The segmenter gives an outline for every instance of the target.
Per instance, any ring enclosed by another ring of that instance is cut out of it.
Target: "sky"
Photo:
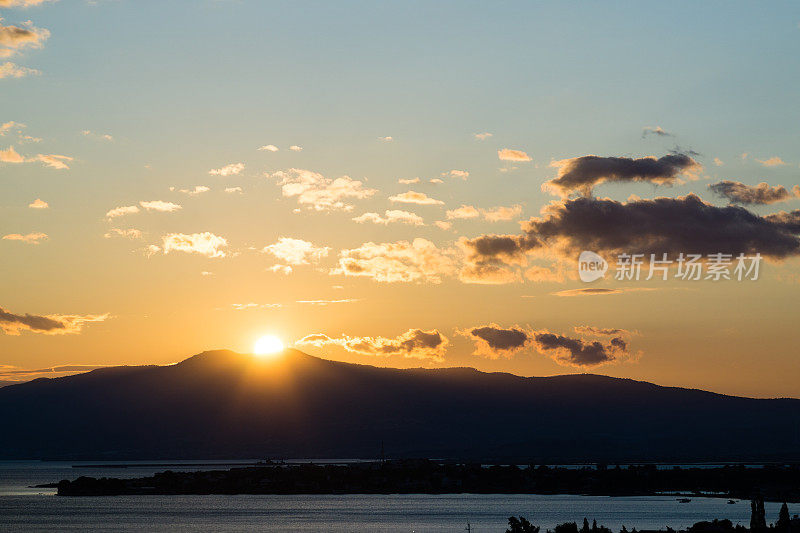
[[[266,334],[309,353],[338,360],[392,367],[459,366],[536,376],[585,372],[758,397],[799,396],[797,302],[800,286],[800,101],[797,97],[800,8],[796,3],[514,2],[281,2],[221,0],[134,2],[129,0],[0,0],[0,382],[52,376],[109,365],[170,364],[210,348],[248,352]],[[579,277],[578,258],[581,250],[596,252],[609,264],[604,278],[587,283]],[[677,259],[681,253],[701,255],[702,280],[681,279]],[[615,279],[625,254],[643,254],[642,279]],[[738,254],[760,256],[758,279],[735,279]],[[714,253],[731,254],[730,279],[705,279]],[[647,280],[650,254],[672,260],[666,276]]]

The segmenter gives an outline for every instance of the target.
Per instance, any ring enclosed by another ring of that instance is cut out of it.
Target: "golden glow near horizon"
[[[282,351],[285,347],[283,341],[275,335],[266,335],[259,338],[254,345],[254,354],[261,356],[273,355]]]

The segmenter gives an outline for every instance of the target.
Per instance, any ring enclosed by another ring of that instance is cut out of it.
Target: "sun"
[[[268,355],[275,354],[282,351],[284,348],[284,344],[280,338],[274,335],[266,335],[257,340],[254,345],[254,353],[257,355]]]

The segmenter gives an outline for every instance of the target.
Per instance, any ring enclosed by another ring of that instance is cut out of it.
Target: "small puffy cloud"
[[[0,25],[0,58],[7,58],[17,54],[24,49],[29,48],[41,48],[50,35],[48,30],[34,27],[30,21],[21,26],[16,26],[12,25],[6,26]]]
[[[29,208],[36,209],[45,209],[49,208],[49,204],[41,199],[37,198],[36,200],[28,205]]]
[[[285,275],[290,275],[293,271],[292,267],[288,265],[276,264],[267,268],[266,270],[273,273],[277,273]]]
[[[31,244],[38,245],[41,241],[46,240],[49,238],[47,234],[39,232],[33,232],[35,233],[21,234],[8,234],[2,237],[3,240],[18,241],[23,242],[27,244]]]
[[[407,185],[420,183],[420,178],[418,177],[414,177],[416,178],[402,178],[398,179],[398,183]]]
[[[692,176],[703,167],[689,155],[681,153],[671,153],[660,158],[646,157],[636,159],[625,157],[604,157],[591,155],[551,162],[551,166],[558,168],[558,176],[545,184],[543,188],[564,196],[577,192],[585,196],[591,195],[593,187],[606,182],[647,182],[657,185],[669,185],[678,183],[681,175]]]
[[[190,189],[180,189],[179,192],[190,195],[198,195],[207,192],[211,190],[208,186],[201,185],[197,185]]]
[[[0,150],[0,162],[9,163],[22,163],[26,161],[26,159],[18,153],[16,151],[13,146],[12,146],[5,150]]]
[[[452,170],[444,172],[440,175],[443,177],[459,178],[465,180],[469,177],[469,171],[453,169]]]
[[[121,237],[134,240],[143,238],[143,234],[140,230],[132,228],[126,229],[112,228],[104,234],[105,238]]]
[[[441,184],[445,182],[442,179],[438,178],[433,178],[429,180],[429,183],[436,184]]]
[[[281,260],[292,265],[302,265],[319,262],[323,258],[328,256],[330,249],[329,247],[319,247],[308,241],[286,237],[282,237],[275,243],[264,247],[261,251],[263,253],[268,253]]]
[[[353,337],[346,335],[337,338],[333,338],[323,334],[311,334],[293,343],[299,346],[312,346],[320,348],[329,345],[337,345],[349,352],[365,355],[378,356],[384,356],[401,355],[408,358],[430,359],[436,361],[443,360],[446,348],[449,344],[449,340],[436,330],[425,331],[420,329],[410,329],[401,335],[391,338],[379,336],[369,337]]]
[[[429,197],[424,193],[413,191],[409,191],[389,197],[389,201],[397,203],[404,203],[422,205],[443,205],[444,201],[437,200]]]
[[[331,275],[359,276],[368,277],[379,282],[418,282],[425,281],[440,284],[442,276],[451,274],[454,270],[453,261],[447,251],[439,249],[431,242],[422,238],[416,238],[412,242],[402,241],[391,243],[381,243],[367,242],[356,248],[343,250],[339,253],[338,266],[330,270]]]
[[[720,158],[716,157],[715,157],[713,161],[716,166],[723,166],[724,164],[724,163]]]
[[[473,134],[475,139],[478,140],[485,140],[493,136],[493,133],[484,132],[483,133],[479,133]]]
[[[173,251],[177,251],[202,255],[211,258],[218,258],[225,257],[226,253],[223,249],[227,247],[227,240],[210,232],[204,232],[191,234],[177,233],[166,234],[162,238],[162,245],[163,253],[167,254]]]
[[[436,221],[435,220],[434,225],[440,229],[444,230],[448,230],[452,227],[452,223],[447,221]]]
[[[363,182],[344,176],[334,179],[327,178],[321,174],[307,170],[293,168],[283,171],[278,171],[268,176],[277,180],[282,189],[283,196],[297,198],[297,203],[318,211],[339,210],[349,211],[353,209],[352,205],[346,202],[351,199],[363,199],[368,198],[375,194],[376,190],[365,188]]]
[[[516,150],[505,148],[498,151],[498,158],[505,161],[526,162],[533,160],[526,152],[520,150]]]
[[[384,217],[377,213],[369,212],[353,218],[352,220],[358,223],[370,223],[387,225],[391,223],[400,223],[420,226],[425,224],[423,218],[411,212],[400,210],[386,210]]]
[[[518,205],[512,206],[500,206],[488,209],[479,208],[469,205],[463,205],[456,209],[447,211],[446,215],[448,219],[472,219],[481,217],[490,222],[508,221],[521,214],[522,207]]]
[[[783,186],[778,186],[770,187],[767,183],[763,182],[755,186],[749,186],[739,182],[725,180],[708,186],[711,191],[718,195],[727,199],[731,203],[759,205],[765,205],[785,201],[791,198],[792,194]]]
[[[277,146],[273,145],[269,144],[271,145],[264,145],[257,149],[261,151],[277,152],[279,149]]]
[[[389,136],[386,136],[382,137],[378,137],[379,140],[383,142],[391,142],[393,141],[393,137]]]
[[[642,135],[642,139],[649,135],[662,136],[672,136],[672,134],[666,131],[660,126],[647,126],[643,128]]]
[[[0,65],[0,79],[7,78],[20,78],[28,76],[42,74],[39,70],[20,66],[12,62],[6,61]]]
[[[110,219],[125,215],[134,214],[139,212],[138,206],[133,205],[129,206],[123,206],[114,208],[108,211],[105,216]]]
[[[159,200],[154,200],[152,201],[140,201],[139,204],[141,207],[149,211],[166,212],[174,212],[183,208],[181,205],[170,202],[163,201]]]
[[[242,193],[242,188],[237,186],[238,187],[229,187],[224,189],[224,192],[229,194],[236,193]]]
[[[27,127],[26,124],[20,123],[13,121],[9,121],[4,123],[0,124],[0,136],[6,136],[10,132],[16,130],[18,134],[21,133],[21,130]]]
[[[302,151],[304,149],[300,146],[296,145],[293,145],[289,147],[289,150],[293,151],[298,152]]]
[[[80,332],[85,324],[104,321],[108,318],[109,314],[97,315],[48,315],[16,314],[0,307],[0,328],[6,335],[19,335],[24,331],[54,335],[55,334],[75,334]]]
[[[231,163],[220,168],[216,169],[209,170],[209,174],[214,175],[225,177],[241,174],[240,173],[244,170],[245,166],[243,163]]]
[[[509,357],[522,350],[528,345],[532,338],[529,331],[518,326],[503,328],[495,324],[490,324],[457,331],[462,335],[473,340],[475,347],[475,354],[495,359],[501,356]]]
[[[457,219],[470,219],[477,218],[481,216],[481,214],[479,210],[473,206],[469,205],[461,205],[461,207],[451,210],[446,210],[446,216],[448,220]]]
[[[757,162],[766,167],[783,166],[787,164],[781,158],[776,156],[765,160],[756,159]]]

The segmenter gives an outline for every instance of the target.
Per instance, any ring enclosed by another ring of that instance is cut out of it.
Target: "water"
[[[390,532],[463,532],[468,521],[476,532],[504,532],[509,515],[523,515],[545,530],[565,521],[581,521],[585,517],[617,531],[624,525],[629,529],[684,528],[700,520],[728,518],[735,524],[749,525],[749,502],[743,500],[732,506],[720,498],[694,498],[687,504],[678,503],[674,497],[615,497],[555,495],[275,495],[125,496],[68,498],[55,496],[53,489],[32,489],[27,486],[81,476],[139,477],[161,471],[166,467],[133,465],[128,468],[72,468],[73,462],[0,462],[0,531],[120,531],[143,530],[151,531]],[[171,470],[209,470],[217,467],[186,465],[203,461],[185,461],[182,466],[169,466]],[[775,522],[780,504],[767,502],[767,522]],[[800,503],[789,506],[790,514],[800,513]],[[232,463],[219,461],[218,468],[225,469]]]

